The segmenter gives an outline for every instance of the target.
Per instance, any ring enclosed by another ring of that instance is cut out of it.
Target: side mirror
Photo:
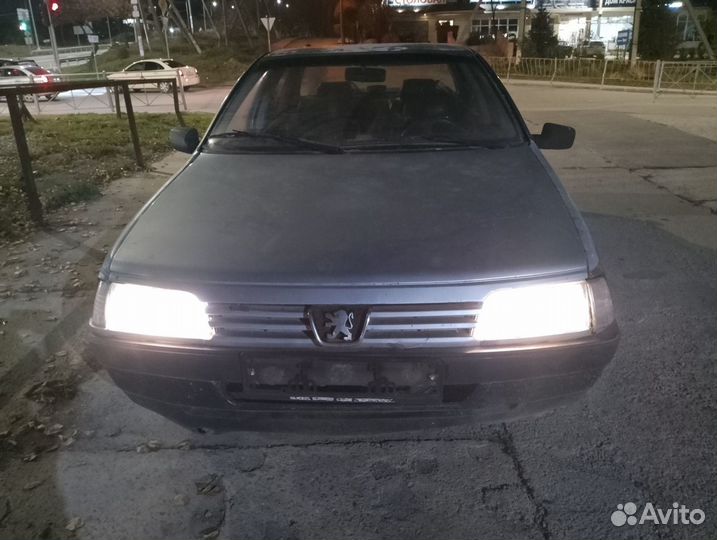
[[[169,138],[171,146],[178,151],[190,154],[194,152],[198,145],[200,140],[198,131],[194,128],[184,127],[176,127],[171,129]]]
[[[564,125],[549,123],[545,123],[540,134],[533,135],[533,138],[538,147],[542,149],[568,149],[572,147],[574,142],[576,133],[574,128]]]

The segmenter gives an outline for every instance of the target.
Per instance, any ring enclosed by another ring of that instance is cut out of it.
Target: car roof
[[[268,59],[291,58],[309,58],[351,55],[399,55],[403,54],[410,55],[464,56],[471,56],[475,54],[472,50],[463,46],[442,44],[416,43],[398,43],[394,44],[354,44],[330,46],[279,49],[268,54],[263,58]]]

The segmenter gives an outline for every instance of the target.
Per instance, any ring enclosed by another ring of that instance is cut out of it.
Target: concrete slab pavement
[[[332,432],[298,421],[294,432],[244,432],[219,435],[192,433],[128,401],[96,363],[84,364],[86,328],[64,335],[62,357],[45,350],[25,373],[44,378],[72,370],[80,383],[75,398],[44,407],[6,386],[0,428],[0,466],[4,499],[9,501],[11,512],[0,518],[0,539],[25,537],[78,538],[322,538],[530,538],[547,539],[638,538],[713,539],[717,533],[717,472],[714,461],[715,345],[714,328],[717,298],[714,282],[717,217],[699,201],[717,159],[714,141],[674,126],[641,119],[642,104],[627,112],[613,109],[624,105],[599,104],[606,96],[575,95],[572,89],[561,95],[533,93],[515,95],[532,128],[546,121],[573,123],[579,131],[575,149],[547,155],[587,218],[608,276],[623,337],[617,356],[593,389],[577,402],[540,417],[489,425],[473,424],[382,433]],[[72,212],[78,215],[112,215],[110,237],[186,157],[174,154],[156,169],[164,173],[117,181],[103,199]],[[707,513],[703,526],[639,526],[617,529],[610,522],[610,513],[627,501],[654,503],[668,509],[674,500]],[[110,239],[82,237],[93,229],[83,218],[63,233],[84,249],[102,250]],[[9,327],[29,299],[13,291],[12,304],[0,303]],[[9,246],[34,265],[32,245]],[[53,424],[61,424],[61,438],[42,434]],[[31,418],[43,425],[17,435]],[[64,528],[75,517],[83,524],[74,533]],[[63,227],[67,218],[58,213],[52,229]],[[90,309],[91,289],[87,288],[82,309]],[[582,98],[596,100],[589,108],[578,108]],[[709,117],[712,104],[696,107]]]

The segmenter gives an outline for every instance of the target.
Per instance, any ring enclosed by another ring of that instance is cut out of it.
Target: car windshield
[[[186,64],[173,60],[168,60],[164,61],[164,63],[171,68],[180,68],[185,66]]]
[[[205,150],[212,152],[253,151],[273,152],[322,151],[317,145],[312,147],[304,143],[318,143],[347,151],[405,148],[430,150],[439,147],[474,146],[499,147],[519,143],[524,139],[517,119],[485,68],[475,58],[455,56],[425,57],[402,55],[351,56],[324,55],[313,58],[272,59],[259,64],[246,75],[232,94],[209,135]]]

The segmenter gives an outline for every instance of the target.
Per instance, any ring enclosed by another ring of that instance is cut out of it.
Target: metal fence
[[[703,61],[693,62],[638,61],[633,65],[622,60],[608,59],[566,58],[523,58],[485,57],[500,77],[507,80],[516,79],[542,80],[556,82],[573,82],[598,84],[602,86],[618,85],[651,88],[656,95],[663,91],[703,92],[717,90],[717,62]]]
[[[136,161],[139,167],[144,168],[144,161],[134,114],[134,107],[130,89],[134,86],[145,84],[146,79],[126,79],[124,80],[90,80],[70,82],[64,81],[41,84],[36,83],[0,88],[0,98],[4,98],[9,114],[21,169],[20,186],[25,195],[29,213],[35,223],[42,225],[44,221],[44,211],[38,192],[24,125],[24,121],[35,121],[26,105],[28,96],[37,98],[38,94],[42,95],[66,93],[81,90],[107,89],[108,107],[114,111],[118,118],[122,118],[121,101],[123,101]],[[162,82],[170,85],[174,111],[180,125],[185,126],[180,110],[177,78],[170,77],[163,79],[153,79],[157,83]]]
[[[672,89],[697,91],[714,90],[717,77],[717,62],[701,61],[703,62],[680,62],[666,61],[661,63],[656,73],[657,87],[660,90],[668,90]]]
[[[81,84],[61,93],[43,92],[42,88],[51,88],[50,84],[36,84],[30,76],[27,83],[38,88],[38,93],[26,94],[22,97],[32,114],[52,114],[114,112],[117,99],[113,94],[114,83],[123,81],[110,79],[115,73],[92,73],[58,74],[52,77],[62,83],[70,83],[92,81],[107,81],[107,86],[99,85],[89,88],[83,88]],[[151,77],[133,76],[133,87],[131,97],[134,104],[140,110],[154,107],[171,108],[174,100],[172,92],[163,91],[158,88],[161,83],[168,84],[167,74]],[[180,103],[184,111],[188,110],[183,86],[179,83],[180,79],[177,72],[176,87]],[[0,116],[9,114],[7,103],[0,100]],[[0,91],[10,87],[0,85]]]

